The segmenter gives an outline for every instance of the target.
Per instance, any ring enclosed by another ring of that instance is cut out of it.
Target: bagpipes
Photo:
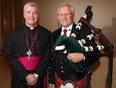
[[[91,69],[92,65],[86,68],[84,67],[79,63],[74,63],[70,61],[67,59],[67,55],[66,55],[67,53],[80,52],[84,54],[86,52],[91,52],[96,49],[101,51],[102,50],[106,53],[102,54],[108,56],[109,60],[109,64],[108,67],[109,65],[108,72],[106,82],[106,86],[107,88],[111,88],[112,84],[112,79],[113,63],[113,53],[114,53],[113,51],[114,45],[110,43],[103,33],[102,34],[102,30],[99,28],[97,28],[90,24],[93,14],[91,8],[92,10],[92,6],[88,6],[85,11],[85,12],[84,16],[82,16],[77,25],[76,28],[75,32],[71,34],[71,37],[61,36],[58,37],[55,43],[55,51],[57,51],[61,54],[59,55],[62,55],[64,62],[71,66],[72,68],[78,72],[80,72],[80,70],[82,70],[86,72],[87,72]],[[93,31],[92,34],[88,35],[87,36],[85,39],[76,40],[75,38],[77,35],[76,33],[82,29],[80,28],[84,25],[82,24],[85,24]],[[85,46],[86,42],[87,41],[91,40],[95,35],[98,35],[100,38],[100,43],[103,45],[98,45],[94,47],[92,46]]]

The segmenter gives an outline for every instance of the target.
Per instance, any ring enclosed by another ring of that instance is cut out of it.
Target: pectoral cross
[[[25,53],[28,55],[28,60],[29,60],[32,53],[30,49]]]

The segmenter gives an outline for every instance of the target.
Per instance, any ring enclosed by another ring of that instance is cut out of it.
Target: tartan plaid
[[[76,84],[78,88],[91,88],[90,83],[90,77],[88,73],[85,77],[75,83]]]
[[[78,88],[91,88],[90,81],[90,77],[88,73],[85,77],[80,80],[76,82],[75,83],[77,87]],[[57,76],[57,81],[59,88],[60,88],[60,87],[63,82],[64,81]]]

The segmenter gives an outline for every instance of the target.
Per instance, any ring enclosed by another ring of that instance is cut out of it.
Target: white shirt
[[[64,35],[64,31],[62,30],[67,29],[67,36],[69,37],[71,33],[73,24],[70,25],[70,26],[66,28],[62,27],[61,35]]]

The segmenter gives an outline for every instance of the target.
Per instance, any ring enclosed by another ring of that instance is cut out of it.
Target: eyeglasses
[[[66,13],[64,14],[58,14],[59,17],[68,16],[66,17],[71,16],[73,15],[70,13]]]

